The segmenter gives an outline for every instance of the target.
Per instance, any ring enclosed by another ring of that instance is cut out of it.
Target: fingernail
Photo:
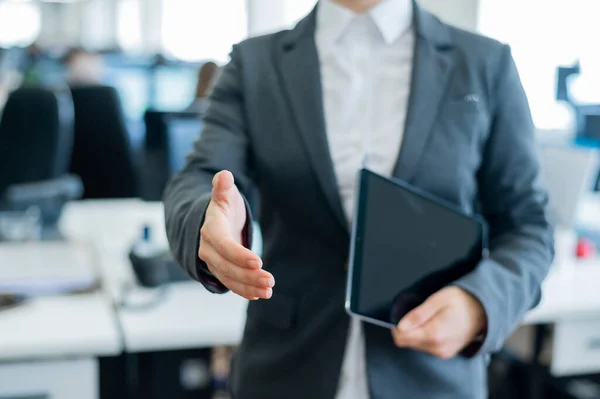
[[[266,295],[266,299],[270,299],[272,296],[273,292],[271,288],[269,288],[268,290],[267,288]]]
[[[272,276],[270,277],[264,277],[259,280],[259,284],[262,286],[265,286],[270,288],[274,287],[275,282],[273,277]]]
[[[253,268],[261,268],[262,266],[261,262],[256,260],[251,260],[247,262],[248,267]]]

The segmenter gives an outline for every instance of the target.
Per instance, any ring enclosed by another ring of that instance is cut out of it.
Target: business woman
[[[324,0],[292,30],[250,39],[234,47],[230,60],[214,89],[205,117],[205,126],[185,169],[173,179],[165,194],[167,230],[172,249],[182,266],[211,292],[223,293],[229,290],[250,300],[243,339],[234,361],[231,387],[233,398],[250,399],[485,398],[487,357],[500,347],[526,311],[539,301],[541,285],[553,258],[553,234],[547,218],[546,193],[539,187],[530,110],[508,46],[446,25],[410,0]],[[429,297],[424,303],[407,314],[393,331],[352,320],[344,313],[345,269],[349,248],[349,229],[354,201],[356,174],[364,163],[375,172],[399,178],[452,202],[466,212],[483,214],[490,226],[490,256],[479,264],[475,271]],[[252,214],[243,195],[254,188],[261,194],[260,223],[263,231],[264,249],[262,260],[250,251]]]

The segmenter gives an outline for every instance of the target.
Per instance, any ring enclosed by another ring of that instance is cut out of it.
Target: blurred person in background
[[[29,86],[34,86],[42,83],[42,78],[40,70],[40,63],[43,57],[43,51],[35,42],[26,48],[23,57],[23,61],[21,66],[22,76],[22,85]]]
[[[230,291],[250,300],[242,342],[235,355],[230,382],[234,399],[343,399],[482,399],[487,397],[486,369],[490,353],[499,350],[525,313],[540,300],[540,286],[553,260],[553,232],[548,220],[546,191],[540,187],[530,110],[509,46],[447,25],[410,0],[321,0],[313,11],[292,30],[251,38],[235,46],[211,95],[204,117],[204,128],[185,169],[172,180],[165,193],[165,211],[168,237],[174,254],[186,271],[214,294]],[[358,170],[365,165],[376,173],[400,178],[447,201],[468,213],[480,212],[489,225],[490,252],[472,272],[429,297],[425,302],[408,313],[392,331],[348,317],[344,310],[350,235]],[[260,221],[264,244],[262,259],[251,251],[253,218],[245,197],[250,186],[260,191]]]
[[[203,64],[198,73],[198,77],[196,89],[196,95],[194,100],[185,111],[188,112],[192,112],[202,114],[205,110],[207,106],[210,93],[220,74],[220,67],[214,62],[210,61]]]
[[[105,74],[105,68],[104,61],[101,54],[94,52],[87,51],[83,49],[76,48],[71,50],[67,55],[65,61],[67,69],[67,82],[71,85],[75,85],[102,84]]]

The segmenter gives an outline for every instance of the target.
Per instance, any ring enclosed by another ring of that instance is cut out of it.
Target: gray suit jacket
[[[205,126],[185,169],[170,182],[165,195],[167,232],[175,256],[191,276],[205,282],[211,277],[197,257],[200,227],[211,193],[211,178],[222,169],[232,170],[242,194],[255,187],[260,194],[260,221],[264,238],[264,267],[274,275],[277,282],[272,299],[250,302],[244,335],[234,363],[231,388],[236,399],[332,399],[336,391],[350,318],[344,313],[345,267],[349,249],[349,237],[326,139],[318,59],[314,39],[317,8],[293,30],[249,39],[234,47],[231,58],[213,92],[205,117]],[[405,398],[484,398],[486,394],[486,354],[499,349],[525,312],[539,301],[540,285],[553,258],[553,235],[546,213],[547,195],[539,188],[530,110],[508,47],[491,40],[446,25],[419,7],[415,11],[416,40],[414,73],[404,139],[394,175],[453,203],[469,213],[480,212],[489,221],[491,256],[456,284],[478,297],[489,319],[486,339],[477,355],[443,361],[424,353],[395,347],[389,330],[365,324],[369,386],[373,399]]]

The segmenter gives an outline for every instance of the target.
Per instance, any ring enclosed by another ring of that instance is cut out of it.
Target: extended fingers
[[[259,269],[263,266],[260,257],[247,248],[232,239],[229,234],[220,232],[214,228],[210,228],[210,225],[204,225],[201,230],[201,237],[203,241],[211,246],[223,257],[229,261],[243,267],[255,269]],[[202,260],[206,260],[203,257],[203,247],[201,243],[199,251],[199,255]]]
[[[261,287],[272,288],[275,283],[272,275],[266,271],[261,269],[253,269],[238,265],[230,261],[226,258],[222,256],[220,252],[210,245],[206,245],[202,252],[203,259],[209,266],[212,272],[246,284]]]
[[[258,288],[253,286],[247,285],[237,281],[232,280],[224,276],[220,281],[226,286],[233,292],[249,300],[266,299],[270,299],[273,293],[272,288]]]
[[[254,299],[258,298],[269,299],[272,294],[272,288],[275,284],[273,276],[265,270],[259,269],[253,269],[239,266],[229,261],[218,253],[215,248],[209,245],[205,245],[202,251],[202,259],[206,262],[210,272],[216,277],[228,288],[237,294],[249,299]]]

